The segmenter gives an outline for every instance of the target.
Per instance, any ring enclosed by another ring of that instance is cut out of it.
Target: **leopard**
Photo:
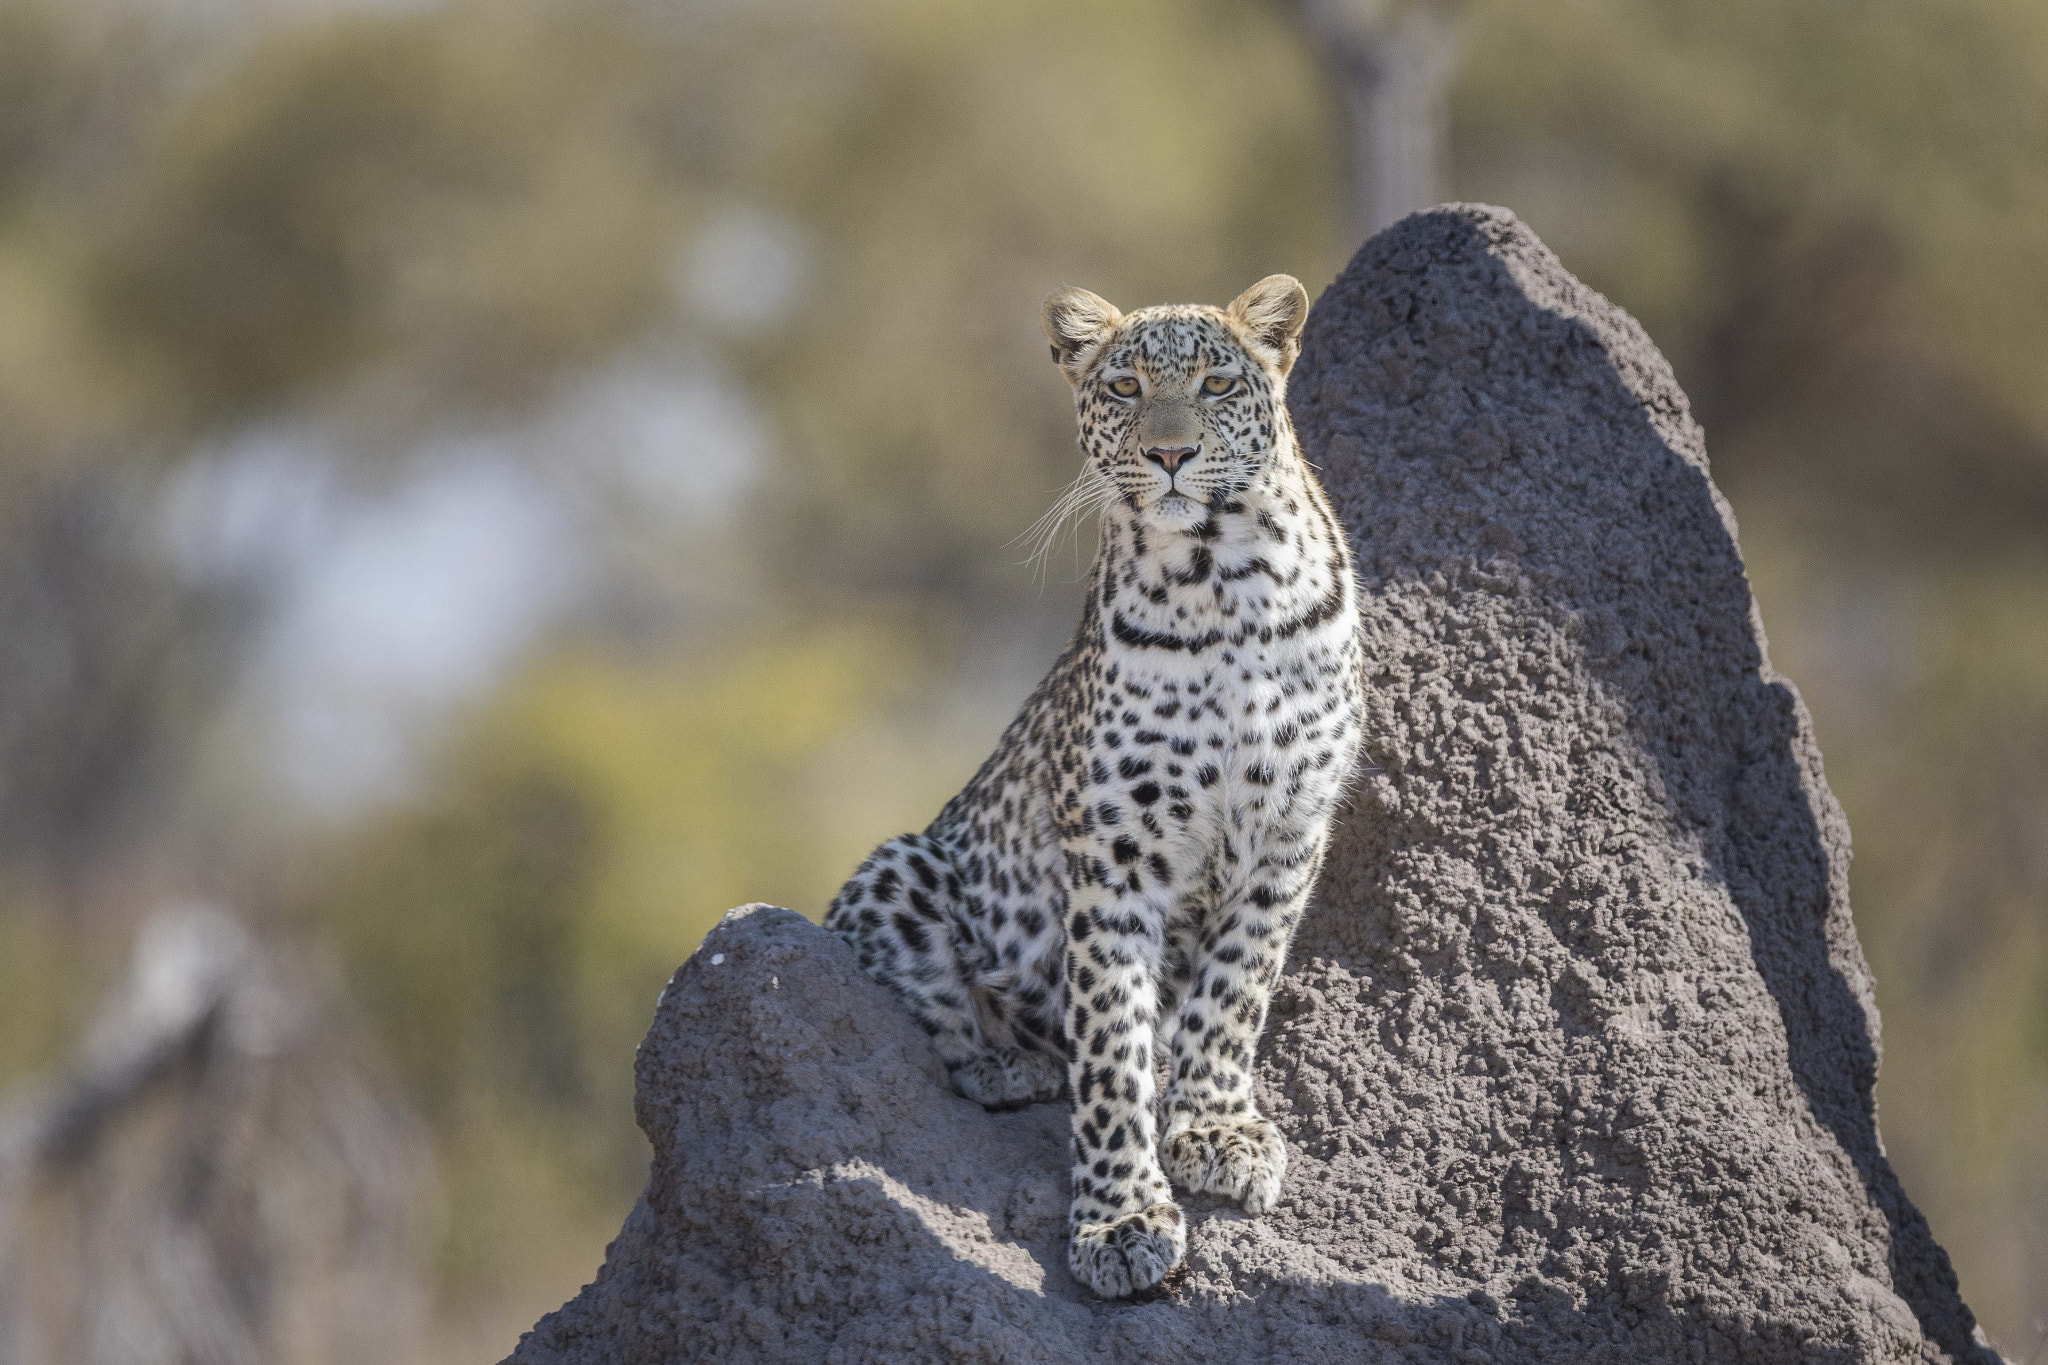
[[[1100,513],[1086,600],[1076,634],[1003,732],[994,752],[924,831],[889,839],[867,856],[831,902],[824,924],[850,942],[861,969],[890,990],[932,1042],[958,1094],[993,1111],[1071,1100],[1071,1188],[1066,1250],[1074,1280],[1107,1300],[1152,1291],[1184,1257],[1188,1225],[1171,1189],[1222,1196],[1255,1217],[1276,1207],[1287,1166],[1287,1143],[1254,1097],[1253,1065],[1272,996],[1358,761],[1363,727],[1364,644],[1349,540],[1295,435],[1284,396],[1309,304],[1299,280],[1272,274],[1226,305],[1158,305],[1124,313],[1085,288],[1058,288],[1043,303],[1042,326],[1074,399],[1082,464],[1061,506]]]

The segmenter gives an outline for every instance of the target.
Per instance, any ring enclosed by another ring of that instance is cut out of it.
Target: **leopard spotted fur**
[[[1085,460],[1082,485],[1104,503],[1088,601],[1076,635],[978,773],[925,831],[883,843],[836,896],[825,923],[851,940],[863,969],[891,988],[934,1042],[960,1093],[995,1110],[1072,1095],[1071,1271],[1095,1293],[1116,1298],[1154,1286],[1182,1257],[1186,1230],[1168,1182],[1237,1199],[1253,1215],[1276,1204],[1287,1160],[1283,1138],[1253,1100],[1251,1070],[1271,991],[1323,856],[1330,819],[1356,761],[1361,709],[1357,592],[1346,538],[1294,437],[1283,397],[1308,299],[1291,276],[1269,276],[1227,307],[1161,306],[1123,315],[1093,293],[1065,288],[1047,299],[1044,320],[1055,358],[1073,387]],[[1155,1048],[1170,1049],[1161,1104]]]

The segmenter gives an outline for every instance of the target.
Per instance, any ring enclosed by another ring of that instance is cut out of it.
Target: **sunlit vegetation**
[[[359,1027],[432,1129],[444,1192],[436,1353],[491,1353],[590,1274],[645,1170],[630,1107],[632,1050],[665,979],[726,907],[770,899],[814,915],[865,847],[923,822],[979,758],[1058,645],[1078,603],[1070,569],[1041,590],[1011,541],[1072,473],[1072,416],[1035,324],[1046,291],[1079,282],[1122,304],[1228,296],[1273,269],[1322,287],[1345,260],[1338,122],[1288,7],[1254,3],[814,3],[279,6],[228,23],[164,8],[26,0],[0,10],[0,1082],[61,1060],[150,903],[197,894],[332,955]],[[1515,206],[1575,270],[1646,321],[1694,399],[1741,527],[1777,663],[1804,688],[1858,842],[1853,899],[1887,1023],[1881,1118],[1894,1160],[1957,1262],[1966,1299],[2019,1357],[2048,1299],[2048,719],[2048,252],[2048,11],[2029,0],[1480,3],[1450,97],[1451,190]],[[540,458],[603,543],[600,585],[417,742],[411,786],[338,822],[297,815],[252,745],[250,658],[279,588],[261,577],[187,582],[158,558],[152,510],[193,455],[255,429],[318,425],[344,453],[348,486],[402,481],[456,437],[535,424],[562,391],[623,357],[699,356],[766,435],[744,495],[692,522],[592,491]],[[801,266],[788,300],[756,310],[708,299],[685,278],[692,247],[731,222],[774,225]]]

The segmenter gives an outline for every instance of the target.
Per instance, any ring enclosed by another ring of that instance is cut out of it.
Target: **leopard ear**
[[[1095,352],[1123,315],[1103,298],[1085,289],[1068,286],[1052,291],[1045,301],[1042,310],[1042,326],[1051,345],[1052,355],[1072,383],[1077,382]]]
[[[1288,274],[1275,274],[1263,278],[1235,299],[1225,311],[1237,324],[1247,340],[1271,355],[1283,375],[1289,371],[1299,352],[1299,336],[1306,318],[1309,302],[1305,289],[1297,279]]]

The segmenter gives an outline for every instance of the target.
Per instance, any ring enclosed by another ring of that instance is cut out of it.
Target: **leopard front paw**
[[[1171,1181],[1192,1192],[1211,1192],[1239,1201],[1247,1214],[1260,1215],[1276,1206],[1287,1163],[1286,1144],[1269,1119],[1232,1120],[1185,1129],[1168,1136],[1162,1145],[1161,1163]]]
[[[959,1093],[991,1110],[1008,1110],[1059,1099],[1065,1092],[1068,1070],[1064,1060],[1053,1055],[1014,1048],[1002,1048],[989,1051],[951,1069],[952,1082]]]
[[[1181,1259],[1185,1246],[1185,1223],[1181,1210],[1171,1202],[1152,1205],[1108,1222],[1075,1224],[1070,1235],[1069,1268],[1077,1281],[1103,1298],[1121,1298],[1147,1290],[1158,1284]]]

